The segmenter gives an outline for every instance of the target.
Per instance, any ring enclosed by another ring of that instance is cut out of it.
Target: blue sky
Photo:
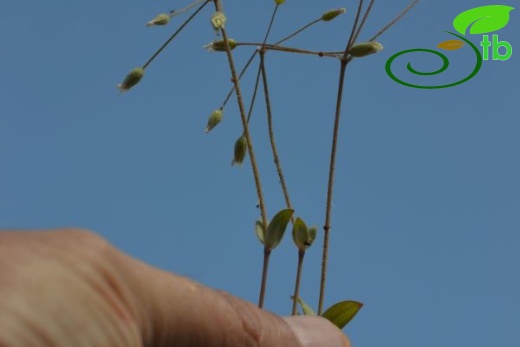
[[[263,250],[253,232],[258,213],[249,159],[242,168],[230,167],[234,142],[242,131],[234,98],[226,107],[222,123],[207,136],[203,132],[208,115],[220,105],[230,85],[225,55],[205,51],[202,46],[216,38],[208,22],[213,9],[207,8],[148,69],[143,82],[121,97],[115,87],[131,69],[144,63],[185,17],[178,17],[167,27],[148,28],[143,24],[159,13],[188,3],[105,1],[43,3],[31,0],[2,2],[0,14],[1,62],[3,69],[0,81],[0,228],[44,228],[74,226],[94,230],[128,253],[158,267],[183,274],[212,287],[223,289],[247,300],[257,302]],[[508,25],[496,33],[511,44],[515,53],[505,62],[485,60],[479,73],[464,85],[438,90],[413,89],[397,84],[385,74],[385,61],[401,50],[420,47],[434,49],[439,42],[453,38],[442,30],[453,31],[452,19],[464,10],[493,3],[482,1],[437,1],[422,1],[404,20],[378,39],[386,48],[379,54],[354,61],[348,68],[338,157],[331,237],[330,265],[326,306],[343,299],[361,300],[366,306],[345,330],[356,346],[516,346],[520,306],[520,238],[519,89],[520,63],[518,56],[520,20],[515,9]],[[323,226],[327,171],[339,64],[335,60],[271,52],[267,60],[278,144],[296,213],[310,225]],[[330,23],[321,23],[290,42],[291,46],[320,50],[343,49],[354,17],[355,1],[287,1],[281,8],[271,36],[275,41],[332,8],[347,7],[347,13]],[[280,314],[289,314],[297,253],[289,236],[273,254],[265,308]],[[240,41],[260,41],[274,5],[272,1],[224,2],[230,36]],[[268,145],[265,108],[258,102],[251,126],[270,217],[284,206]],[[316,243],[307,253],[301,295],[313,308],[317,305],[322,238],[321,228]],[[367,39],[409,3],[378,1],[359,40]],[[447,52],[451,65],[436,81],[450,83],[471,71],[474,61],[468,46],[460,50]],[[438,68],[439,61],[420,54],[411,59],[419,70]],[[248,48],[234,50],[239,65],[251,54]],[[242,82],[249,101],[253,69]],[[518,0],[500,3],[518,8]],[[480,35],[471,35],[471,40],[478,46]]]

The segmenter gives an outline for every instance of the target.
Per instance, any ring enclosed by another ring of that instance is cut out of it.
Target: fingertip
[[[344,333],[334,325],[324,318],[308,316],[292,316],[290,317],[284,317],[284,319],[288,324],[295,335],[303,347],[321,347],[325,346],[330,347],[351,347],[351,343]]]

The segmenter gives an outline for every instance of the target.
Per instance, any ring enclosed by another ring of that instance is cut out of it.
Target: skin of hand
[[[84,230],[63,229],[48,231],[0,231],[0,347],[239,347],[350,347],[350,343],[345,335],[327,320],[317,317],[279,317],[225,292],[211,289],[183,277],[151,267],[119,251],[98,235]]]

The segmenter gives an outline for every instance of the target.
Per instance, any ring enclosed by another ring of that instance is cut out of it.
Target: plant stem
[[[363,0],[360,1],[352,30],[340,64],[340,73],[336,105],[332,144],[330,162],[326,206],[326,212],[325,223],[323,227],[324,231],[324,240],[322,260],[318,314],[320,315],[323,311],[323,305],[327,273],[328,257],[330,238],[332,199],[334,183],[335,166],[337,147],[338,136],[344,85],[346,68],[348,64],[352,59],[348,54],[349,49],[354,43],[361,30],[363,25],[371,10],[374,1],[372,0],[369,5],[359,26],[357,26],[360,18]],[[396,23],[412,8],[417,4],[419,0],[414,0],[411,4],[406,7],[397,17],[385,26],[368,41],[372,41],[379,36]]]
[[[282,168],[280,159],[279,157],[275,140],[273,123],[272,118],[272,111],[270,99],[270,95],[268,85],[267,75],[265,67],[265,52],[260,50],[260,68],[262,76],[262,84],[263,82],[265,100],[267,113],[268,127],[269,137],[272,150],[273,156],[274,161],[284,196],[287,208],[289,209],[293,209],[288,190]],[[294,216],[290,219],[294,221]]]
[[[198,0],[193,3],[179,10],[171,10],[170,13],[170,18],[172,18],[192,8],[204,0]]]
[[[295,287],[293,299],[292,315],[296,315],[297,313],[297,300],[299,297],[299,292],[301,280],[301,276],[303,265],[303,261],[305,253],[305,250],[299,250],[298,255],[298,260],[297,275],[295,283]]]
[[[259,308],[263,308],[265,296],[266,285],[268,270],[269,262],[271,251],[271,250],[266,247],[264,247],[264,257],[263,261],[262,280],[262,284],[260,290],[259,301],[258,306]]]
[[[343,94],[345,75],[347,64],[347,60],[341,60],[339,81],[337,94],[335,116],[332,140],[332,144],[330,161],[328,183],[327,191],[325,223],[323,227],[324,231],[324,240],[322,260],[319,301],[318,314],[319,316],[323,311],[323,306],[325,287],[327,272],[330,229],[331,227],[331,217],[333,188],[334,182],[335,167],[337,147],[338,136],[341,112],[341,106]]]
[[[228,37],[225,27],[221,29],[229,65],[235,89],[235,92],[240,112],[240,115],[247,144],[248,151],[250,158],[261,213],[262,222],[266,230],[268,225],[265,203],[262,191],[259,172],[255,154],[248,125],[247,118],[242,96],[242,93],[238,76],[235,67],[233,55],[229,46]],[[259,306],[262,309],[265,294],[266,278],[270,251],[266,247],[264,250],[264,268],[260,293]],[[214,0],[216,11],[221,11],[222,9],[221,0]]]
[[[274,44],[278,45],[293,37],[298,34],[307,29],[311,26],[321,21],[321,18],[320,18],[304,26],[293,33],[287,36]],[[239,80],[240,80],[246,71],[257,54],[259,50],[255,50],[248,60],[245,65],[242,69],[239,74]],[[224,108],[234,91],[234,87],[231,87],[231,88],[222,104],[222,108]],[[263,46],[265,45],[267,38],[267,34],[262,45]],[[259,70],[258,73],[258,77],[260,73],[260,71]],[[272,24],[272,19],[271,22]]]
[[[381,29],[375,35],[369,39],[369,41],[373,41],[400,20],[401,20],[403,16],[407,14],[419,1],[420,0],[414,0],[395,18]]]
[[[368,17],[375,2],[375,0],[371,0],[363,17],[360,24],[357,29],[352,40],[351,44],[353,44],[356,42],[359,35]]]
[[[265,50],[271,50],[292,53],[306,54],[315,55],[322,57],[327,57],[338,58],[338,55],[342,55],[344,51],[314,51],[295,48],[292,47],[280,46],[269,44],[264,44],[252,42],[237,42],[235,47],[244,46],[261,46]]]
[[[277,45],[278,45],[288,40],[297,35],[303,31],[307,29],[313,25],[321,21],[321,17],[309,23],[297,30],[291,34],[283,38],[274,44]]]
[[[208,3],[213,0],[207,0],[189,17],[188,18],[170,37],[149,59],[143,66],[144,67],[141,68],[146,69],[150,64],[168,45],[184,28]]]
[[[346,57],[347,53],[350,48],[354,43],[353,41],[355,33],[360,16],[363,4],[363,0],[360,0],[356,14],[354,22],[348,41],[344,51],[343,57]]]

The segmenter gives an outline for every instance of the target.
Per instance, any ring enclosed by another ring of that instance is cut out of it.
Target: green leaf
[[[302,299],[298,297],[297,300],[303,311],[304,315],[312,316],[316,316],[316,314],[312,308],[305,303]],[[294,300],[294,296],[291,296],[291,299]]]
[[[309,236],[308,229],[305,223],[302,219],[298,217],[294,223],[292,232],[293,240],[297,247],[301,250],[305,250],[308,246],[307,247]]]
[[[269,224],[264,236],[265,246],[270,249],[275,248],[281,241],[285,232],[287,226],[294,211],[295,210],[289,209],[284,209],[277,213]]]
[[[467,29],[471,26],[469,34],[483,34],[496,31],[506,26],[509,20],[509,12],[515,8],[503,5],[488,5],[486,6],[477,7],[460,13],[453,21],[453,25],[456,30],[463,35],[465,35]]]
[[[265,245],[265,229],[262,221],[261,220],[257,220],[255,224],[255,232],[258,238],[263,245]]]
[[[308,228],[309,235],[308,244],[309,242],[308,246],[312,245],[316,237],[317,232],[317,228],[315,226]]]
[[[335,304],[328,308],[321,316],[327,319],[336,326],[341,329],[348,324],[357,313],[362,308],[363,304],[359,302],[353,301],[343,301]]]

